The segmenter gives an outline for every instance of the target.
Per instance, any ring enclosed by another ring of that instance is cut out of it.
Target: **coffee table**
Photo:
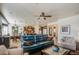
[[[54,52],[53,50],[53,46],[51,47],[46,48],[42,50],[41,49],[41,53],[44,55],[67,55],[65,54],[69,53],[70,50],[62,48],[63,47],[59,47],[60,50],[58,52]]]

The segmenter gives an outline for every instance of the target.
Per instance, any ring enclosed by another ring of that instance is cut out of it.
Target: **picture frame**
[[[63,25],[65,26],[61,26],[61,34],[70,34],[70,32],[71,26],[69,25]]]

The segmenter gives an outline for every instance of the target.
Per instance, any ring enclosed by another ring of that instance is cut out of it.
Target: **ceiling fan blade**
[[[47,16],[43,16],[46,17],[53,17],[49,15]]]
[[[48,17],[53,17],[50,15],[45,15],[45,13],[43,12],[40,13],[42,14],[37,17],[45,17],[43,18]],[[46,20],[45,18],[44,20]]]

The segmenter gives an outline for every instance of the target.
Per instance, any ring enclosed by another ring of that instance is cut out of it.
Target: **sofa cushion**
[[[23,55],[23,49],[21,48],[11,48],[13,49],[8,49],[8,54],[11,55]]]
[[[43,41],[47,41],[48,37],[48,35],[43,35]]]
[[[34,35],[28,35],[26,36],[22,36],[24,41],[31,40],[35,39],[34,38]]]
[[[23,36],[23,40],[26,41],[32,41],[32,43],[35,43],[35,36],[33,35],[26,35],[28,36]]]
[[[0,45],[0,55],[8,55],[8,51],[6,47],[4,45]]]
[[[29,46],[33,44],[32,41],[25,41],[23,45],[25,46]]]
[[[31,50],[43,47],[48,46],[49,46],[54,43],[51,41],[42,41],[44,42],[39,42],[39,43],[28,46],[23,46],[21,47],[27,50]]]
[[[48,35],[36,35],[36,40],[37,44],[39,42],[47,41],[48,37]]]
[[[36,35],[36,43],[41,42],[42,42],[43,38],[43,36],[41,35]]]

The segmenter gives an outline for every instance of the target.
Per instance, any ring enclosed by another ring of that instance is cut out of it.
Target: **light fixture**
[[[41,27],[47,26],[47,21],[45,17],[39,17],[38,20],[39,26],[43,26]]]

